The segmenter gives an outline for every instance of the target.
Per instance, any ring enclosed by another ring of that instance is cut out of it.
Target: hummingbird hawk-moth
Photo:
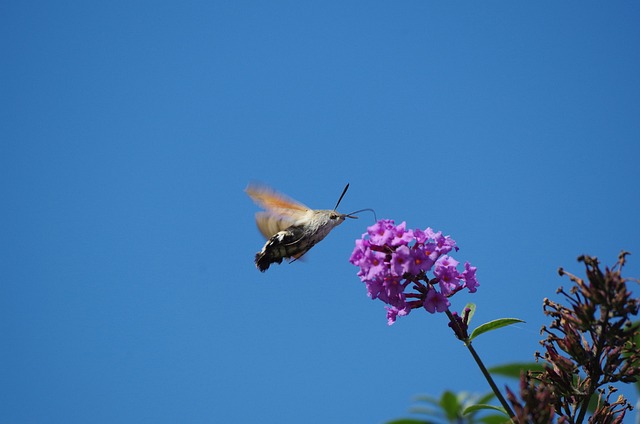
[[[346,218],[358,218],[350,214],[341,214],[336,210],[349,187],[348,183],[333,210],[314,210],[265,186],[249,185],[246,191],[253,201],[266,210],[256,213],[256,222],[259,230],[267,240],[261,251],[256,254],[255,259],[256,267],[262,272],[266,271],[272,263],[282,263],[283,258],[293,262],[301,257],[315,245],[327,236],[332,229],[344,222]]]

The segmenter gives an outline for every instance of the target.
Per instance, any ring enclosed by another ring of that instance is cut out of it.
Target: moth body
[[[267,240],[261,251],[256,254],[255,259],[256,267],[263,272],[267,270],[272,263],[282,263],[283,258],[292,261],[301,257],[316,244],[325,238],[331,230],[342,223],[349,215],[339,213],[335,210],[314,210],[273,191],[265,187],[249,186],[246,191],[251,198],[258,204],[262,206],[267,210],[256,213],[256,222],[259,229]]]

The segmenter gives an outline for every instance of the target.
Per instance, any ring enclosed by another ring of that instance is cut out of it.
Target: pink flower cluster
[[[466,262],[462,273],[457,270],[458,262],[447,254],[453,250],[459,250],[451,236],[443,236],[441,232],[434,232],[431,228],[407,230],[405,221],[396,226],[393,220],[380,220],[368,229],[366,233],[358,240],[349,261],[360,268],[357,274],[366,285],[369,297],[382,300],[386,304],[388,323],[393,324],[398,316],[407,315],[411,309],[423,307],[430,313],[443,312],[451,305],[448,298],[464,288],[475,293],[479,284],[476,278],[476,268]],[[433,278],[429,278],[427,273],[433,274]]]

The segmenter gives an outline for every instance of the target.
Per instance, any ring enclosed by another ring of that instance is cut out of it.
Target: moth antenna
[[[374,220],[377,221],[377,217],[375,212],[373,209],[369,208],[365,208],[357,211],[352,212],[346,215],[346,217],[355,219],[359,218],[357,216],[353,216],[354,214],[359,213],[364,211],[368,211],[372,212],[374,216]]]
[[[344,189],[334,209],[334,211],[337,210],[338,207],[342,199],[346,193],[349,187],[349,183],[348,182]]]

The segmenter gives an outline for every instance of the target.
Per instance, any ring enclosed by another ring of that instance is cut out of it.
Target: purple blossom
[[[471,266],[469,262],[465,262],[465,271],[461,275],[465,281],[465,285],[471,294],[472,293],[476,292],[479,283],[476,278],[476,273],[477,267]]]
[[[380,220],[372,226],[368,227],[368,231],[369,239],[370,243],[377,246],[383,246],[391,243],[391,242],[395,236],[395,231],[394,233],[395,226],[393,220]]]
[[[361,261],[364,257],[364,254],[367,250],[369,246],[369,240],[362,238],[357,240],[356,241],[356,247],[353,251],[351,256],[349,260],[352,264],[356,266],[360,266]]]
[[[411,250],[411,262],[408,272],[414,275],[418,275],[422,271],[426,271],[430,270],[434,263],[434,260],[426,254],[425,249],[421,246],[415,247]]]
[[[450,236],[443,236],[441,232],[437,232],[439,233],[434,234],[433,238],[436,243],[436,250],[441,254],[445,254],[449,252],[454,249],[458,252],[458,248],[455,242]]]
[[[382,292],[383,286],[383,280],[377,279],[373,280],[366,280],[365,283],[367,288],[367,292],[368,296],[374,299],[378,298],[379,294]]]
[[[433,271],[435,276],[439,281],[439,285],[443,294],[448,296],[454,293],[463,287],[459,285],[459,274],[457,269],[458,261],[446,255],[439,258]]]
[[[410,272],[414,267],[412,266],[413,260],[411,250],[408,246],[404,245],[400,245],[391,255],[391,273],[396,276],[402,276],[406,273]]]
[[[406,300],[404,292],[404,287],[400,280],[396,277],[388,277],[383,280],[383,290],[384,296],[378,296],[386,303],[397,308],[401,309],[406,307]]]
[[[361,261],[361,270],[366,273],[366,280],[372,280],[378,278],[383,279],[389,271],[388,266],[385,262],[386,254],[372,250],[368,250],[364,252],[364,257]]]
[[[385,307],[387,311],[387,315],[388,325],[392,325],[396,320],[397,316],[403,316],[407,315],[410,311],[410,309],[399,309],[395,307],[387,307],[389,306]]]
[[[442,255],[438,260],[435,268],[442,267],[446,268],[451,267],[455,267],[460,263],[451,257],[446,255]]]
[[[445,295],[436,291],[435,289],[431,289],[427,294],[423,305],[426,310],[430,313],[440,312],[444,312],[450,305],[449,301]]]
[[[422,244],[424,243],[430,238],[426,231],[425,231],[418,229],[413,230],[413,231],[416,242],[417,243]],[[430,228],[426,229],[429,230],[429,229]]]
[[[407,245],[413,238],[413,230],[406,230],[406,222],[402,222],[402,223],[395,227],[393,231],[394,237],[391,241],[391,246],[398,246]]]
[[[407,230],[405,221],[396,226],[393,220],[381,220],[368,228],[366,233],[356,243],[349,261],[360,269],[357,274],[366,287],[369,298],[380,300],[387,304],[387,318],[390,325],[394,323],[397,317],[407,315],[411,309],[424,307],[429,313],[444,312],[450,305],[449,298],[465,287],[471,292],[475,292],[479,284],[476,278],[476,268],[466,262],[462,274],[457,269],[459,262],[447,254],[454,250],[458,251],[455,241],[451,237],[435,231],[429,227],[424,230],[419,229]],[[430,272],[434,277],[429,277]]]

